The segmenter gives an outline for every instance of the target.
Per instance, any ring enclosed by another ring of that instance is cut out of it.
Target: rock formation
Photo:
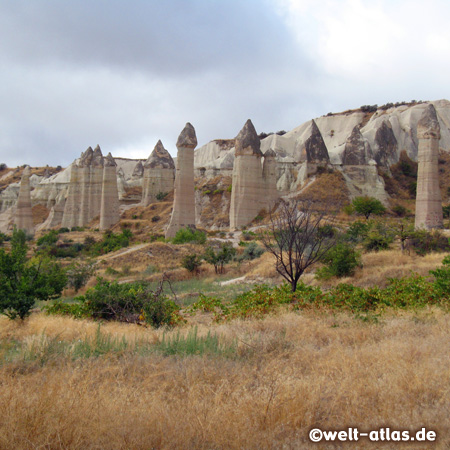
[[[385,119],[382,123],[381,127],[377,129],[375,136],[375,147],[378,149],[375,155],[375,159],[378,165],[388,168],[391,165],[398,162],[399,156],[398,147],[398,143],[394,133],[390,122]]]
[[[42,230],[50,229],[61,225],[63,219],[64,213],[65,199],[63,198],[57,203],[51,207],[50,212],[45,222],[40,225],[37,229]]]
[[[232,180],[232,190],[230,210],[230,229],[233,230],[239,229],[251,222],[266,205],[264,200],[266,193],[266,187],[262,175],[260,141],[252,122],[248,120],[236,138],[235,156]]]
[[[417,127],[417,137],[419,141],[418,160],[418,169],[415,222],[415,227],[427,229],[442,228],[443,224],[443,215],[441,197],[439,182],[438,157],[439,151],[440,127],[434,106],[430,104],[422,115]]]
[[[315,121],[312,119],[311,128],[311,134],[304,144],[300,154],[300,161],[318,165],[318,164],[327,165],[330,161],[329,154],[321,133]]]
[[[93,151],[91,147],[88,148],[81,156],[78,166],[79,179],[81,196],[80,197],[80,209],[77,226],[83,227],[85,225],[89,222],[90,210],[91,179],[91,167],[93,156]]]
[[[30,190],[30,167],[27,165],[23,172],[21,180],[19,194],[16,209],[15,217],[14,222],[17,228],[24,231],[28,234],[33,235],[34,233],[34,227],[32,214],[32,210]]]
[[[91,164],[90,184],[89,213],[87,223],[99,216],[100,212],[102,192],[103,176],[103,171],[104,159],[99,145],[97,145],[93,152],[93,156]]]
[[[170,238],[174,237],[177,231],[184,227],[195,227],[195,203],[194,180],[194,150],[197,145],[197,140],[194,127],[188,122],[179,136],[176,145],[178,150],[177,157],[177,164],[175,182],[173,210],[168,228],[166,232],[166,238]]]
[[[80,189],[81,187],[79,180],[79,170],[78,166],[75,161],[71,166],[70,182],[69,183],[67,197],[65,204],[63,216],[61,226],[69,229],[73,227],[78,226],[80,213],[81,191]]]
[[[133,168],[132,178],[138,179],[143,177],[144,173],[144,167],[141,161],[139,160],[136,165],[134,169]]]
[[[117,165],[110,152],[104,159],[103,176],[101,199],[100,216],[100,230],[105,230],[116,224],[120,220],[119,207],[119,200],[117,182],[116,169]]]
[[[263,171],[262,173],[263,179],[265,186],[265,193],[264,198],[268,209],[274,206],[274,202],[278,199],[277,184],[277,170],[276,153],[271,149],[270,149],[264,153]]]
[[[369,164],[372,159],[373,161],[373,156],[371,148],[369,142],[365,139],[361,133],[359,125],[356,125],[353,129],[351,135],[347,139],[345,145],[344,151],[342,155],[342,164],[345,165],[357,165],[357,166]]]
[[[144,165],[143,181],[142,204],[147,207],[150,203],[157,201],[156,196],[160,193],[168,193],[172,191],[174,187],[175,164],[170,154],[164,147],[160,139]]]

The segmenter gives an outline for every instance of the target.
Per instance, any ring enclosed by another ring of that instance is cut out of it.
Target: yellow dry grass
[[[20,362],[5,364],[0,368],[0,449],[84,449],[134,450],[163,449],[280,449],[337,448],[449,448],[450,358],[448,339],[450,332],[450,315],[430,309],[420,314],[409,313],[387,316],[378,324],[364,324],[345,315],[301,314],[288,313],[270,317],[263,321],[237,321],[213,327],[211,331],[225,340],[238,340],[236,358],[190,356],[164,357],[156,354],[111,356],[72,361],[66,359],[43,365]],[[438,432],[437,443],[424,447],[393,443],[371,443],[366,439],[353,446],[310,444],[307,432],[313,427],[328,429],[345,429],[349,426],[356,426],[365,431],[385,426],[400,430],[425,428]],[[86,322],[37,315],[21,326],[0,319],[1,337],[25,340],[45,333],[65,339],[76,339],[94,331],[97,325]],[[130,326],[103,325],[104,330],[133,340],[135,336],[161,337],[162,332]],[[203,335],[211,327],[202,327]]]

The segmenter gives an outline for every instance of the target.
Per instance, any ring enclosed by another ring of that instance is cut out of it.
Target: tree
[[[307,268],[319,261],[336,244],[336,237],[334,233],[330,233],[328,228],[324,228],[326,217],[332,212],[336,212],[338,207],[333,211],[330,204],[321,206],[315,204],[312,199],[298,199],[290,202],[282,200],[276,213],[271,212],[269,229],[261,235],[262,242],[266,249],[275,256],[277,272],[290,283],[292,292],[296,292],[298,281]]]
[[[184,257],[182,261],[182,266],[192,273],[193,272],[198,272],[198,270],[201,264],[201,260],[198,256],[197,254],[189,254]]]
[[[236,252],[235,248],[228,242],[221,245],[220,249],[216,250],[211,246],[207,248],[203,257],[205,261],[213,265],[214,265],[216,275],[224,273],[224,265],[231,261],[234,256],[235,256]]]
[[[385,212],[386,208],[384,206],[379,200],[372,197],[363,196],[361,197],[357,197],[353,199],[352,204],[355,210],[359,214],[364,215],[367,220],[371,214],[377,215],[381,215]]]
[[[72,264],[68,267],[66,271],[67,279],[67,285],[75,290],[76,294],[82,287],[86,285],[89,280],[95,272],[95,261],[91,260],[86,261],[79,261]]]
[[[27,257],[28,247],[26,243],[26,235],[24,231],[15,229],[11,241],[11,249],[8,254],[4,249],[0,249],[0,312],[12,319],[19,318],[23,320],[30,314],[36,300],[46,300],[58,297],[61,293],[66,284],[67,280],[65,273],[60,264],[53,262],[47,257],[40,255],[31,260]]]

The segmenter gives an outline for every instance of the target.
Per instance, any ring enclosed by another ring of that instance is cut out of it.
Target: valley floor
[[[0,317],[0,450],[71,449],[147,450],[152,449],[282,449],[333,448],[450,448],[450,346],[450,315],[439,309],[427,309],[416,312],[385,312],[377,322],[364,322],[350,315],[326,311],[284,312],[259,320],[236,320],[223,324],[187,326],[172,330],[154,329],[122,324],[103,324],[35,313],[22,324]],[[437,441],[420,447],[403,443],[371,443],[366,439],[358,443],[312,444],[307,437],[311,428],[339,430],[352,426],[367,431],[388,426],[392,429],[415,430],[425,427],[437,432]],[[190,340],[191,346],[172,345]]]

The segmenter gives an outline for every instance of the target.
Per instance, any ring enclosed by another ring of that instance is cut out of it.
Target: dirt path
[[[117,258],[127,254],[133,253],[144,248],[148,247],[152,244],[150,243],[143,243],[145,244],[140,244],[130,248],[126,248],[124,251],[120,250],[109,255],[106,255],[102,256],[103,261],[104,260],[109,260]]]

